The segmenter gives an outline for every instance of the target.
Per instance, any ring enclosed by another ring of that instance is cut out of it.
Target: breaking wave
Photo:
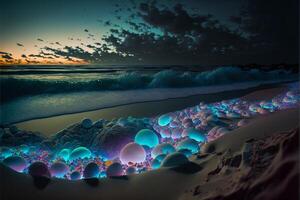
[[[17,97],[41,94],[55,94],[72,92],[91,91],[120,90],[124,90],[156,88],[170,88],[193,87],[239,83],[253,81],[278,80],[284,80],[297,79],[297,75],[287,71],[281,70],[276,70],[267,72],[256,69],[248,70],[243,70],[237,67],[221,67],[212,71],[196,72],[186,72],[170,70],[165,70],[152,74],[144,74],[137,72],[125,72],[121,74],[108,77],[93,79],[82,79],[78,80],[66,79],[47,80],[39,79],[25,79],[9,77],[4,77],[0,78],[1,94],[1,98],[2,102],[13,99]]]

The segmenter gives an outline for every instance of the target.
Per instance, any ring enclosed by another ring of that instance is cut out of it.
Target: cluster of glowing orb
[[[110,160],[108,158],[96,156],[99,154],[86,147],[81,146],[73,149],[65,148],[57,150],[54,157],[48,157],[54,152],[50,152],[26,145],[21,145],[15,148],[4,147],[0,147],[0,161],[5,165],[18,172],[22,172],[27,173],[33,176],[40,176],[62,178],[66,178],[72,180],[78,180],[84,178],[98,178],[128,175],[162,167],[173,167],[187,163],[190,156],[200,151],[203,144],[214,140],[230,132],[231,130],[248,125],[251,121],[251,117],[258,115],[264,115],[268,113],[292,107],[299,106],[300,98],[299,91],[295,88],[288,92],[277,96],[269,100],[259,101],[247,101],[239,99],[233,99],[207,104],[201,103],[195,106],[171,113],[165,114],[148,119],[142,119],[148,126],[137,131],[130,142],[122,146],[118,157]],[[81,128],[86,129],[103,127],[101,121],[94,123],[88,119],[84,119],[81,123]],[[131,125],[135,122],[121,118],[116,122],[121,126]]]

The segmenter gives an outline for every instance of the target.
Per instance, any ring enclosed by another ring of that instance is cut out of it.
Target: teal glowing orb
[[[197,153],[199,151],[199,147],[198,142],[193,139],[188,138],[184,140],[183,139],[180,143],[179,142],[177,146],[177,150],[186,149],[190,150],[193,153]]]
[[[182,149],[178,150],[178,152],[183,153],[186,157],[190,157],[192,154],[192,152],[190,150],[186,149]]]
[[[151,157],[154,158],[158,156],[159,155],[163,154],[167,154],[172,153],[176,151],[174,147],[171,144],[167,143],[163,143],[158,145],[151,151]]]
[[[164,154],[161,154],[160,155],[159,154],[156,158],[154,158],[160,162],[168,155]]]
[[[158,118],[158,124],[161,126],[166,126],[172,121],[172,117],[170,115],[166,114],[162,115]]]
[[[187,134],[190,139],[193,139],[197,141],[198,142],[205,142],[206,140],[206,136],[204,134],[197,130],[193,128],[191,128],[187,130]]]
[[[149,129],[142,129],[136,134],[134,142],[140,145],[144,145],[147,146],[151,148],[159,144],[159,139],[156,133]]]
[[[70,149],[62,149],[58,154],[57,156],[60,158],[64,159],[66,161],[69,159],[71,151]]]
[[[81,159],[87,158],[91,157],[91,153],[90,150],[85,147],[79,147],[75,149],[71,152],[69,159],[72,161],[72,160]]]
[[[1,147],[0,150],[0,157],[2,157],[6,158],[13,155],[13,152],[10,148],[6,147]]]
[[[27,145],[23,144],[19,146],[19,149],[22,153],[27,154],[29,151],[29,147]]]
[[[151,164],[151,168],[154,169],[158,169],[160,167],[161,163],[159,160],[155,159],[153,160],[152,160]]]

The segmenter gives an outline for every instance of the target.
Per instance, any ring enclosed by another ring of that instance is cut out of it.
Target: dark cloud
[[[24,54],[22,54],[21,56],[22,58],[26,58],[28,57]]]
[[[44,40],[40,38],[38,38],[37,41],[43,42]]]
[[[62,45],[58,42],[54,43],[61,46]]]
[[[88,45],[85,46],[92,49],[94,49],[96,48],[96,46],[88,44]]]
[[[112,25],[110,21],[109,20],[105,22],[104,25],[107,26],[111,26]]]
[[[10,60],[14,58],[8,54],[3,54],[5,55],[1,55],[1,59],[2,58]]]
[[[176,4],[172,7],[167,7],[159,6],[153,1],[139,4],[137,11],[129,16],[136,19],[125,21],[129,25],[126,29],[118,24],[114,24],[110,21],[105,21],[103,25],[108,26],[117,27],[110,29],[108,34],[103,36],[101,42],[95,42],[94,45],[81,43],[82,46],[89,48],[88,51],[80,47],[76,47],[66,46],[61,49],[57,48],[45,47],[44,50],[56,57],[63,57],[69,61],[79,59],[92,63],[111,63],[116,64],[120,63],[139,64],[239,64],[258,62],[276,62],[281,60],[287,62],[291,62],[297,58],[298,33],[298,19],[296,16],[298,5],[295,0],[283,3],[283,0],[275,0],[271,10],[269,3],[256,0],[247,0],[250,2],[244,6],[240,16],[231,16],[229,20],[234,25],[234,29],[227,24],[223,24],[211,15],[192,12],[192,14],[181,4]],[[89,38],[95,36],[88,33]],[[117,12],[123,10],[118,7]],[[90,32],[86,28],[84,32]],[[284,3],[285,7],[281,7]]]
[[[20,43],[15,43],[18,45],[16,46],[24,47],[24,45]]]
[[[84,29],[84,32],[89,32],[89,30],[88,29]]]

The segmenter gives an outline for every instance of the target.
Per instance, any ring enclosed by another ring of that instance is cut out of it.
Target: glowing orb
[[[69,159],[72,160],[87,158],[91,157],[91,153],[90,150],[84,147],[79,147],[75,149],[71,152]]]
[[[3,164],[14,170],[18,172],[22,172],[26,167],[26,162],[22,157],[18,156],[10,156],[8,157],[3,160]]]
[[[81,179],[81,175],[80,172],[76,171],[72,172],[70,175],[70,179],[73,180],[77,180]]]
[[[64,159],[66,162],[68,160],[70,155],[71,151],[70,149],[63,149],[59,152],[58,157]]]
[[[29,151],[29,147],[27,145],[23,144],[19,146],[19,149],[22,153],[27,154]]]
[[[0,156],[4,157],[5,158],[9,157],[9,156],[13,155],[13,151],[7,147],[1,147],[0,152]]]
[[[192,139],[186,138],[188,139],[182,140],[182,141],[178,143],[177,148],[177,150],[183,149],[187,149],[191,151],[193,153],[195,153],[199,151],[199,146],[197,142],[198,141],[196,141]]]
[[[189,161],[186,156],[183,153],[177,152],[170,154],[166,156],[164,160],[162,162],[162,167],[173,167],[181,165],[189,162]]]
[[[172,121],[172,117],[170,115],[166,114],[162,115],[158,118],[158,124],[161,126],[166,126]]]
[[[134,163],[139,163],[144,162],[146,157],[146,153],[143,147],[141,145],[131,142],[133,143],[129,143],[123,147],[120,153],[120,155],[119,157],[122,163],[124,164],[128,164],[129,162]]]
[[[28,169],[28,173],[32,176],[41,176],[45,177],[50,178],[51,176],[50,172],[47,166],[47,165],[42,162],[35,162],[31,164]]]
[[[121,164],[119,163],[114,163],[112,164],[108,167],[106,171],[106,175],[109,177],[116,176],[122,176],[123,174],[123,169]]]
[[[92,162],[90,162],[85,168],[83,172],[83,177],[86,178],[94,178],[98,177],[100,172],[99,167],[96,163]]]
[[[126,170],[126,174],[128,175],[137,173],[136,172],[136,168],[132,166],[130,168],[129,166]]]
[[[171,138],[176,139],[178,139],[182,137],[182,130],[177,128],[175,129],[174,129],[170,132],[172,132]]]
[[[161,129],[159,132],[162,138],[167,138],[171,137],[171,131],[168,129]]]
[[[206,138],[204,134],[197,130],[193,128],[191,128],[187,130],[187,134],[189,138],[196,140],[198,142],[205,142],[206,140]]]
[[[163,154],[167,154],[172,153],[176,151],[175,149],[171,144],[167,143],[163,143],[158,145],[152,150],[151,155],[152,158],[156,158],[159,155]]]
[[[155,160],[152,160],[151,164],[151,168],[154,169],[156,169],[160,167],[161,163],[158,159],[153,159]]]
[[[83,119],[81,123],[81,126],[86,129],[88,129],[92,127],[93,125],[93,121],[90,119],[86,119],[88,118],[84,119]]]
[[[176,152],[178,152],[182,153],[187,157],[191,156],[192,154],[192,152],[190,150],[186,149],[181,149]]]
[[[56,162],[52,164],[50,168],[50,172],[53,177],[57,177],[61,178],[69,171],[69,167],[64,163],[62,162]]]
[[[136,134],[135,139],[135,143],[140,144],[138,145],[143,145],[147,146],[151,148],[159,144],[159,139],[155,132],[151,131],[153,130],[146,129],[142,129]]]

